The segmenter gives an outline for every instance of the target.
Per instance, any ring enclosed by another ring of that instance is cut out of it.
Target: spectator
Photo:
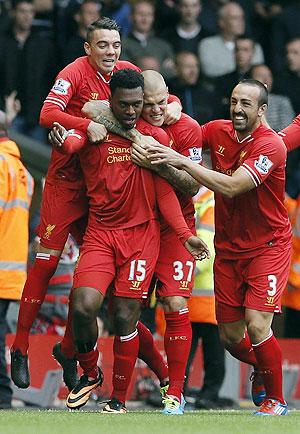
[[[274,88],[274,92],[280,94],[287,95],[290,99],[292,103],[294,111],[298,114],[300,111],[300,97],[299,99],[300,91],[300,38],[297,38],[287,43],[286,48],[287,70],[277,76],[277,80],[275,76]]]
[[[149,70],[154,70],[158,72],[160,72],[160,65],[156,57],[152,56],[148,55],[150,56],[144,56],[137,58],[136,63],[136,64],[142,71]]]
[[[282,13],[277,15],[274,21],[271,32],[271,42],[272,66],[275,71],[279,72],[284,70],[285,65],[284,60],[285,56],[285,48],[287,43],[291,40],[296,38],[300,38],[300,1],[298,0],[293,2],[289,5],[284,5],[282,9]]]
[[[292,121],[295,115],[291,102],[289,98],[283,95],[279,95],[272,93],[273,81],[273,77],[270,68],[265,65],[254,65],[251,70],[250,77],[257,80],[268,86],[267,87],[269,92],[268,107],[266,118],[271,128],[278,132],[289,125]]]
[[[225,359],[224,348],[220,341],[215,311],[215,303],[213,277],[214,247],[214,194],[205,187],[201,187],[198,193],[194,198],[195,202],[196,220],[197,235],[201,237],[209,247],[211,254],[210,259],[202,262],[201,265],[197,260],[195,283],[191,298],[188,303],[190,317],[192,328],[192,344],[186,372],[186,383],[188,383],[189,371],[200,339],[202,339],[202,348],[204,363],[204,374],[203,385],[196,398],[195,404],[195,408],[208,409],[219,407],[219,394],[225,375]]]
[[[230,97],[232,90],[240,80],[245,79],[250,77],[250,70],[252,65],[254,61],[255,47],[255,43],[252,39],[245,35],[237,37],[235,44],[235,59],[236,69],[232,72],[221,76],[216,79],[216,83],[215,90],[220,102],[221,109],[220,113],[220,117],[225,118],[229,118]]]
[[[193,53],[187,52],[181,52],[176,57],[176,65],[177,77],[169,81],[169,90],[180,98],[184,111],[199,122],[200,124],[205,123],[217,117],[218,107],[218,102],[214,93],[204,82],[202,78],[200,78],[200,71],[198,59]]]
[[[8,138],[6,129],[18,110],[15,93],[6,98],[6,113],[0,110],[0,177],[1,181],[0,198],[0,237],[1,241],[0,250],[0,409],[11,408],[12,391],[10,385],[10,380],[7,374],[5,356],[6,314],[11,301],[20,299],[24,283],[26,279],[26,271],[28,248],[28,228],[29,210],[33,189],[33,179],[20,160],[20,153],[17,144]]]
[[[16,0],[13,8],[11,12],[13,23],[11,29],[6,33],[0,37],[0,80],[1,84],[0,95],[3,97],[15,90],[20,101],[21,105],[21,109],[12,126],[17,131],[38,140],[46,142],[46,132],[38,125],[40,109],[54,78],[56,69],[55,54],[52,42],[48,39],[38,34],[32,32],[32,24],[35,14],[33,5],[31,0]]]
[[[243,9],[236,2],[229,2],[219,9],[218,20],[220,29],[220,33],[214,36],[209,37],[202,40],[199,45],[199,53],[200,63],[203,74],[210,78],[215,78],[234,71],[235,67],[235,60],[234,55],[235,41],[237,37],[245,33],[245,21]],[[259,44],[255,44],[255,52],[253,60],[253,63],[263,63],[263,53]]]
[[[87,26],[100,18],[100,5],[98,0],[84,0],[79,6],[77,10],[74,15],[74,19],[78,26],[76,34],[73,34],[68,41],[66,47],[64,51],[64,65],[69,64],[77,58],[85,55],[84,47],[84,43],[86,40],[86,32]]]
[[[131,28],[130,16],[131,10],[129,2],[122,0],[102,0],[101,5],[102,3],[102,16],[106,16],[116,21],[119,26],[120,26],[122,35],[127,36]]]
[[[300,338],[300,195],[297,200],[289,198],[286,199],[286,203],[293,230],[293,241],[292,260],[291,269],[286,290],[283,295],[282,303],[286,307],[285,311],[284,326],[284,337],[289,338]]]
[[[149,0],[137,0],[133,6],[131,18],[132,20],[132,29],[127,38],[122,41],[122,52],[121,59],[136,63],[137,58],[144,56],[151,56],[156,57],[161,67],[161,73],[167,77],[174,76],[174,67],[173,52],[171,46],[165,41],[155,36],[153,32],[153,28],[155,9],[154,4]]]
[[[178,0],[178,4],[177,8],[179,17],[178,25],[167,28],[166,31],[161,34],[162,39],[163,38],[171,44],[175,53],[182,51],[190,51],[197,55],[198,53],[198,47],[200,40],[210,35],[209,33],[204,30],[202,25],[199,22],[199,18],[201,11],[201,0]]]

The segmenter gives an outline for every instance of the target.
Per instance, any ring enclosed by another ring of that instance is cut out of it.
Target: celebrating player
[[[218,120],[210,122],[203,127],[203,144],[210,147],[213,171],[200,166],[172,150],[157,144],[148,150],[148,156],[153,165],[170,164],[191,174],[196,180],[215,192],[216,204],[216,235],[215,239],[216,253],[214,272],[217,316],[222,340],[233,356],[255,367],[256,384],[264,384],[265,392],[263,386],[255,391],[254,400],[260,407],[256,415],[285,415],[288,411],[282,390],[282,363],[281,350],[271,330],[271,325],[274,313],[280,312],[280,297],[287,281],[291,257],[291,229],[284,203],[286,147],[276,133],[262,124],[261,119],[267,109],[267,91],[264,85],[255,80],[243,80],[234,89],[231,96],[231,121]]]
[[[49,282],[55,271],[70,231],[80,244],[85,229],[88,206],[85,187],[77,155],[63,155],[53,148],[43,195],[41,211],[41,220],[39,228],[40,246],[34,265],[28,276],[22,295],[16,336],[11,351],[11,378],[18,387],[27,388],[30,383],[27,354],[29,343],[29,334],[31,326],[45,297]],[[84,46],[87,56],[79,58],[61,71],[58,75],[54,85],[45,101],[41,114],[41,124],[49,129],[57,121],[67,129],[75,127],[86,133],[92,143],[100,142],[105,136],[107,132],[104,126],[82,117],[81,109],[84,103],[91,99],[98,99],[107,100],[110,95],[109,83],[113,72],[125,68],[139,69],[129,62],[119,61],[121,46],[119,29],[114,20],[104,18],[87,27],[87,40]],[[61,343],[53,347],[54,355],[59,362],[68,369],[64,369],[64,379],[70,390],[74,387],[77,380],[71,327],[67,327],[68,332]],[[178,115],[178,103],[174,101],[169,107],[169,122],[174,121]]]
[[[166,320],[165,349],[167,355],[169,376],[169,385],[167,393],[163,398],[164,414],[182,414],[185,402],[182,395],[185,371],[191,343],[191,327],[188,315],[187,300],[193,288],[195,263],[178,240],[174,232],[163,224],[161,231],[161,244],[159,258],[155,269],[155,273],[159,281],[156,293],[164,307]],[[133,162],[146,168],[154,170],[176,188],[181,207],[187,223],[193,232],[195,231],[194,208],[191,198],[197,191],[199,187],[199,183],[186,173],[171,166],[152,166],[146,156],[145,140],[142,139],[142,146],[133,144],[132,157]],[[201,162],[202,134],[200,125],[187,115],[182,114],[180,120],[172,125],[163,127],[172,141],[172,147],[182,154],[199,163]],[[168,91],[162,75],[155,71],[143,71],[143,75],[145,79],[143,117],[147,121],[152,125],[163,126],[165,118],[168,98]],[[113,118],[109,117],[108,109],[97,102],[88,102],[83,109],[93,120],[101,119],[108,129],[117,133],[128,135],[128,132],[116,125]],[[140,340],[140,348],[143,348],[143,344]]]

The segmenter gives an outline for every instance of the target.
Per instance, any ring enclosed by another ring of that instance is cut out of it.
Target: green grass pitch
[[[195,434],[296,434],[300,434],[300,411],[291,411],[288,417],[253,417],[249,410],[229,411],[197,411],[187,412],[182,416],[165,416],[156,411],[135,411],[125,414],[104,415],[99,412],[91,412],[83,411],[75,412],[43,410],[26,410],[8,411],[2,410],[0,414],[0,434],[7,434]]]

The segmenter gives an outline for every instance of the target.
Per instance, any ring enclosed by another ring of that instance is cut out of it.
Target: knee
[[[74,297],[73,302],[73,316],[74,322],[79,323],[88,323],[92,321],[96,318],[96,311],[94,306],[90,299],[86,297]]]
[[[113,319],[113,323],[115,334],[121,336],[127,335],[131,333],[135,330],[137,321],[138,321],[140,312],[139,306],[131,305],[126,305],[125,303],[117,306],[114,310]]]
[[[160,303],[161,302],[163,306],[164,312],[168,313],[173,312],[177,312],[181,309],[185,308],[187,305],[187,301],[184,297],[178,296],[172,296],[168,297],[164,297],[160,299]]]
[[[258,343],[265,339],[268,334],[270,330],[269,326],[258,320],[254,320],[247,324],[247,328],[250,339],[252,343]]]
[[[223,345],[226,349],[229,349],[236,345],[238,345],[241,341],[243,337],[240,333],[230,330],[228,330],[224,327],[219,327],[219,330],[220,340]]]

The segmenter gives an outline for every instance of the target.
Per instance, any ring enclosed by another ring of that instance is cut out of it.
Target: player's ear
[[[91,55],[91,50],[90,45],[87,41],[85,42],[84,43],[84,48],[85,52],[88,56]]]
[[[260,116],[260,117],[266,114],[267,108],[267,104],[264,104],[260,106],[258,110],[258,116]]]

